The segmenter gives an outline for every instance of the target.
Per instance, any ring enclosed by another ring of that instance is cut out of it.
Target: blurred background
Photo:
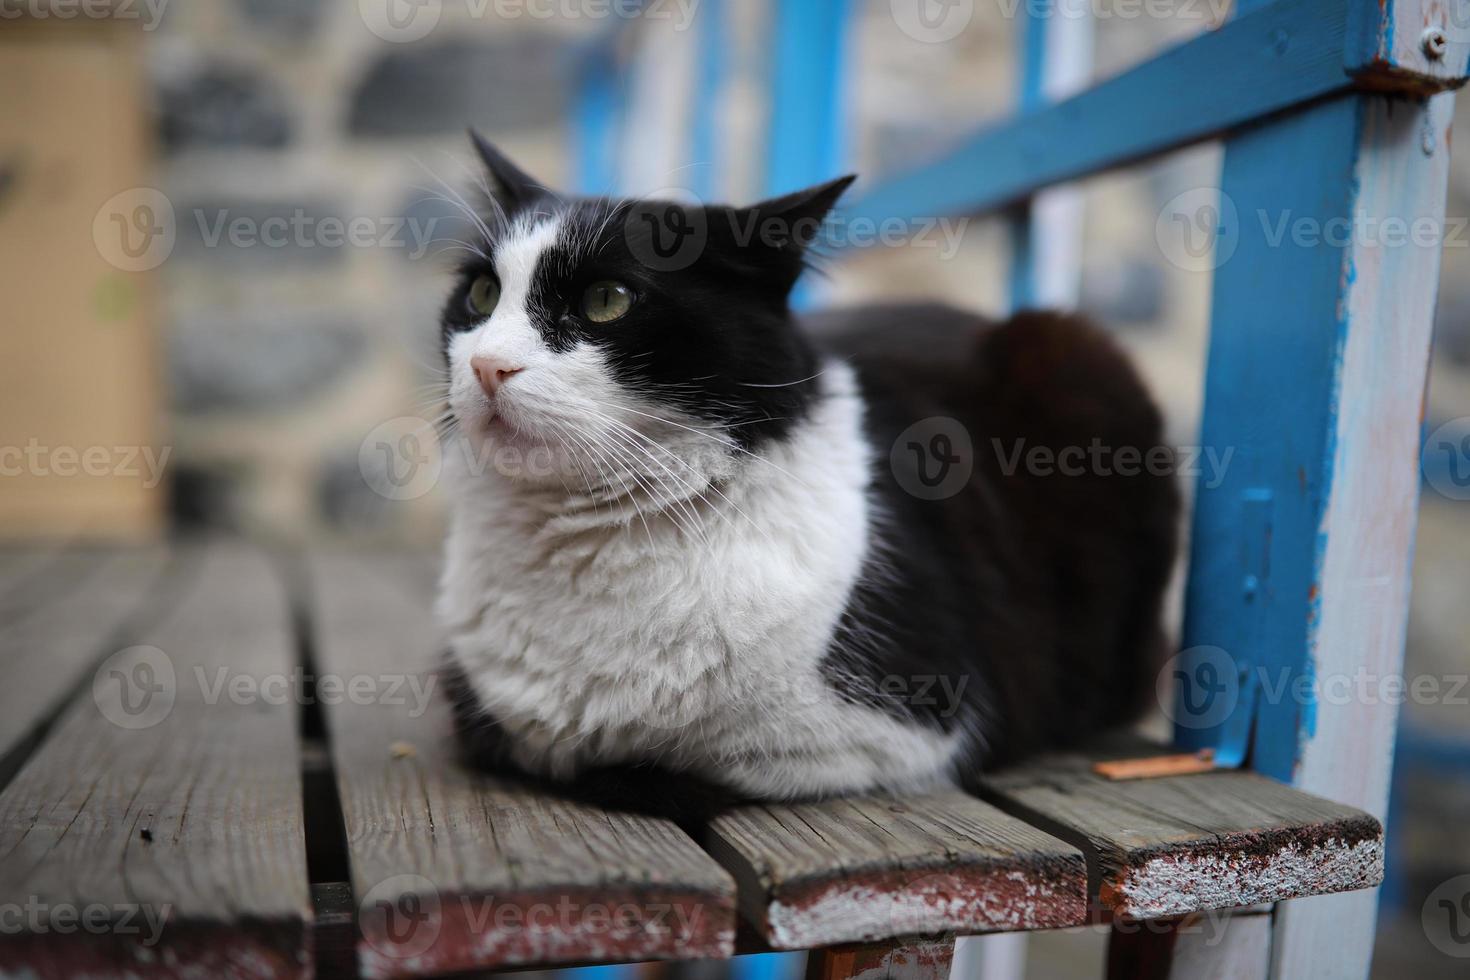
[[[529,171],[555,187],[593,193],[675,194],[743,203],[852,170],[866,182],[931,157],[1023,101],[1020,0],[920,5],[884,0],[797,4],[770,0],[329,0],[0,0],[0,539],[137,540],[212,528],[283,540],[350,538],[433,547],[442,526],[428,389],[440,372],[436,314],[465,225],[452,202],[476,180],[464,127],[475,125]],[[1042,293],[1090,312],[1135,353],[1164,405],[1175,446],[1196,442],[1207,341],[1211,254],[1171,245],[1166,231],[1177,203],[1217,195],[1219,148],[1205,145],[1067,189],[1048,204],[1081,220],[1080,276]],[[1421,928],[1421,906],[1437,884],[1470,868],[1470,687],[1455,697],[1404,705],[1375,975],[1463,976],[1464,965],[1434,948]],[[832,257],[800,298],[809,305],[923,296],[998,315],[1009,305],[1010,227],[1003,218],[967,220]],[[1444,471],[1428,470],[1422,496],[1406,674],[1464,678],[1470,666],[1470,502]],[[1075,88],[1118,72],[1229,17],[1229,0],[1074,3],[1059,85]],[[1426,428],[1470,435],[1470,154],[1459,155],[1452,172]],[[1103,932],[1033,937],[1028,973],[1050,977],[1103,957]],[[793,106],[771,95],[794,85],[810,96]]]

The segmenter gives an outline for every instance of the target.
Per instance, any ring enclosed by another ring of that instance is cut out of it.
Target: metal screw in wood
[[[1433,60],[1439,60],[1443,58],[1446,52],[1448,44],[1447,38],[1443,29],[1438,27],[1432,27],[1425,30],[1421,38],[1421,47],[1426,56]]]

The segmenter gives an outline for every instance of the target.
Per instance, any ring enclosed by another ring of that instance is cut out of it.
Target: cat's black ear
[[[854,174],[728,212],[733,238],[723,242],[732,261],[756,270],[763,279],[784,291],[792,288],[806,266],[808,251],[821,234],[828,214],[846,189],[856,178]]]
[[[746,210],[755,214],[762,223],[770,222],[785,228],[788,232],[787,241],[803,249],[810,245],[818,235],[827,216],[847,188],[857,179],[857,175],[847,175],[782,196],[757,203]]]
[[[511,210],[532,200],[547,190],[542,184],[521,170],[480,134],[471,127],[469,134],[477,152],[496,185],[497,197]]]

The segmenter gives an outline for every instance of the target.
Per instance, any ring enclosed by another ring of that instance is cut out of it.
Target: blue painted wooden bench
[[[1215,219],[1203,231],[1215,255],[1201,444],[1235,451],[1223,482],[1197,487],[1181,655],[1173,666],[1181,695],[1173,713],[1180,748],[1213,750],[1216,759],[1385,816],[1396,725],[1393,700],[1371,694],[1400,678],[1419,470],[1420,425],[1444,215],[1453,91],[1465,81],[1470,53],[1470,5],[1462,0],[1239,0],[1228,23],[1088,87],[1091,39],[1086,18],[1057,14],[1058,4],[1019,4],[1020,84],[1016,115],[961,141],[943,156],[896,176],[858,185],[843,214],[848,221],[1000,212],[1013,216],[1012,304],[1073,306],[1076,298],[1079,214],[1068,183],[1203,141],[1224,141],[1215,209],[1179,216]],[[778,194],[852,168],[845,152],[841,93],[849,89],[852,8],[844,1],[772,0],[763,190]],[[1213,949],[1187,951],[1191,970],[1228,963],[1233,976],[1365,975],[1372,950],[1376,890],[1254,909]],[[699,26],[686,163],[695,162],[687,187],[703,197],[714,191],[719,163],[740,150],[713,135],[726,10],[711,2]],[[602,190],[618,162],[618,124],[636,110],[609,96],[615,63],[589,62],[581,142],[586,187]],[[894,3],[893,16],[944,18],[969,4]],[[1317,235],[1281,237],[1282,219]],[[1365,693],[1323,699],[1331,684]]]

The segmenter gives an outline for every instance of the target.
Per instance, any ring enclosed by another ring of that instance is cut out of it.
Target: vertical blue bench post
[[[839,174],[846,159],[842,107],[843,73],[848,21],[848,0],[772,0],[773,34],[768,92],[769,106],[766,153],[765,192],[770,195],[787,193]]]
[[[764,191],[768,197],[786,193],[843,174],[847,159],[842,92],[849,24],[849,0],[771,0],[773,39],[767,88],[768,122],[766,133]],[[792,294],[792,303],[798,307],[808,306],[812,299],[811,280],[803,280]]]
[[[1184,645],[1219,648],[1183,664],[1185,674],[1203,682],[1205,665],[1238,703],[1231,715],[1200,728],[1182,713],[1178,736],[1187,745],[1213,744],[1227,760],[1246,759],[1255,769],[1386,818],[1397,711],[1381,694],[1382,679],[1401,675],[1417,486],[1418,411],[1424,387],[1439,259],[1439,247],[1400,239],[1385,221],[1442,228],[1450,95],[1424,101],[1352,92],[1228,140],[1220,183],[1225,221],[1217,246],[1231,249],[1215,272],[1202,445],[1235,452],[1224,481],[1197,494]],[[1271,976],[1365,974],[1372,951],[1376,895],[1372,890],[1283,903],[1271,927]],[[1218,670],[1222,661],[1235,669],[1229,678]]]
[[[617,193],[619,183],[618,146],[622,116],[621,83],[616,58],[617,29],[589,41],[578,60],[573,121],[573,184],[579,194],[598,195]]]
[[[1222,647],[1244,675],[1235,722],[1203,729],[1181,727],[1181,740],[1195,744],[1216,740],[1263,772],[1386,818],[1396,710],[1382,695],[1381,678],[1400,675],[1417,489],[1418,411],[1425,382],[1439,248],[1385,242],[1385,221],[1427,219],[1442,228],[1448,107],[1441,99],[1419,102],[1353,92],[1233,139],[1228,143],[1220,191],[1238,210],[1235,253],[1216,271],[1202,444],[1236,452],[1224,482],[1197,497],[1186,643]],[[1284,903],[1277,912],[1271,947],[1276,973],[1289,977],[1336,962],[1349,974],[1364,971],[1371,954],[1376,894],[1370,891]],[[1341,227],[1347,239],[1316,241]]]
[[[727,68],[728,27],[724,0],[701,0],[697,20],[699,35],[694,97],[690,123],[690,173],[691,189],[700,200],[711,201],[720,195],[722,171],[719,166],[721,147],[719,139],[723,121],[719,115],[719,99]]]
[[[1082,191],[1073,185],[1047,189],[1017,206],[1010,220],[1011,258],[1009,296],[1011,309],[1045,306],[1068,308],[1076,305],[1081,275],[1081,243],[1083,226]],[[1058,4],[1027,0],[1018,7],[1018,43],[1017,114],[1022,117],[1083,88],[1091,71],[1092,23],[1087,11],[1063,12]]]

